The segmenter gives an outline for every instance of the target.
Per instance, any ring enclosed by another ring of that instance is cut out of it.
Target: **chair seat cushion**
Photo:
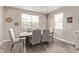
[[[25,38],[16,38],[13,42],[13,43],[17,43],[21,42],[25,40]]]

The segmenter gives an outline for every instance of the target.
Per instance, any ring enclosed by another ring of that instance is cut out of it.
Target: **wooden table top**
[[[21,33],[20,33],[19,37],[24,37],[33,35],[32,34],[32,32],[23,32]]]
[[[19,34],[19,38],[20,37],[32,36],[32,32],[23,32]],[[51,34],[53,34],[53,32],[48,33]]]

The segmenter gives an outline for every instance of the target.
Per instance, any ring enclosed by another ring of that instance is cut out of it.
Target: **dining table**
[[[30,43],[30,39],[32,36],[32,32],[23,32],[19,34],[20,39],[21,38],[25,37],[24,43],[23,46],[24,44],[24,49],[28,49],[26,48],[29,47]]]
[[[32,35],[32,32],[23,32],[21,33],[20,33],[19,37],[25,37],[26,39],[24,40],[28,40]]]
[[[25,48],[29,47],[30,43],[30,38],[32,38],[32,32],[23,32],[19,34],[19,36],[20,38],[25,37],[24,44],[24,48]],[[49,32],[49,34],[53,34],[53,32]],[[42,34],[43,34],[42,30],[41,33]]]

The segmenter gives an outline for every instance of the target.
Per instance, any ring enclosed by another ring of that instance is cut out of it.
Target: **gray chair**
[[[46,29],[44,30],[43,31],[42,38],[42,42],[49,42],[49,31],[50,30]]]
[[[40,43],[41,43],[41,30],[33,30],[32,39],[30,41],[31,44],[34,45]]]
[[[10,37],[12,42],[11,51],[11,53],[13,48],[15,43],[16,44],[22,42],[23,42],[23,50],[24,48],[24,42],[25,38],[15,38],[15,36],[14,32],[12,28],[10,28],[9,31]]]

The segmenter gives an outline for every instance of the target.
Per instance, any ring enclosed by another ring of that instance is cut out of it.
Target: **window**
[[[63,29],[63,13],[61,13],[63,12],[59,13],[54,16],[55,20],[55,29]]]
[[[22,21],[22,29],[33,28],[38,28],[39,26],[39,16],[35,15],[26,14],[22,13],[21,17]]]

